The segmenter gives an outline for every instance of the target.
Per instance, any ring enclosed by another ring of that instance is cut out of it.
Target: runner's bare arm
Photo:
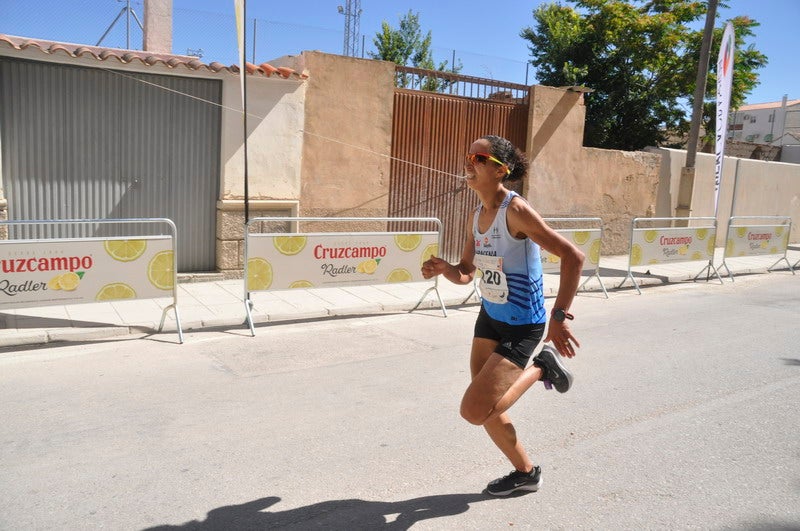
[[[470,216],[467,226],[467,233],[461,259],[458,264],[450,264],[444,260],[435,256],[424,262],[421,269],[424,278],[429,279],[437,275],[442,274],[450,281],[456,284],[469,284],[473,280],[475,271],[474,260],[474,247],[472,231],[472,219]]]
[[[561,264],[559,289],[553,307],[566,311],[570,308],[578,288],[582,269],[585,256],[578,248],[546,224],[542,218],[528,203],[516,197],[509,206],[508,215],[509,231],[517,237],[528,237],[549,252],[559,257]],[[575,353],[572,343],[579,347],[579,343],[572,334],[566,321],[560,322],[551,319],[545,341],[551,341],[561,354],[568,357],[573,357]]]

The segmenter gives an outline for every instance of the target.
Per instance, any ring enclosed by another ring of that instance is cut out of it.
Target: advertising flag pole
[[[719,203],[719,193],[722,176],[729,110],[730,106],[734,62],[735,42],[735,31],[732,23],[728,22],[724,30],[717,61],[716,113],[715,152],[714,216],[715,234],[719,229],[718,219]],[[714,255],[709,258],[709,266],[713,265]],[[735,188],[736,183],[734,180],[734,202],[736,192]],[[737,162],[737,175],[734,179],[738,178],[738,159]]]
[[[248,135],[247,120],[246,66],[246,0],[234,0],[236,20],[239,54],[240,79],[242,102],[243,144],[244,167],[243,165],[244,181],[244,223],[246,224],[249,220],[249,195],[248,154],[248,148],[247,139]]]
[[[717,64],[716,116],[715,155],[715,218],[718,210],[719,189],[721,181],[724,158],[724,149],[727,136],[727,127],[730,104],[733,73],[735,44],[735,34],[733,24],[728,22],[725,28],[720,48]]]

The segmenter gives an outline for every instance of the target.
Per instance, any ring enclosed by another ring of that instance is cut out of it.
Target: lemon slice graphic
[[[271,286],[273,278],[272,265],[262,258],[250,258],[247,263],[248,272],[247,275],[248,291],[266,290]]]
[[[369,259],[360,263],[357,267],[357,272],[360,272],[368,274],[373,274],[377,270],[378,264],[377,260],[373,259]]]
[[[76,273],[72,272],[68,272],[63,274],[58,278],[58,282],[60,289],[67,291],[73,291],[77,288],[80,281],[80,277]]]
[[[418,247],[422,241],[422,236],[418,234],[398,234],[394,236],[394,238],[396,244],[399,249],[408,252],[412,251]]]
[[[589,254],[589,259],[590,263],[595,264],[599,264],[601,245],[601,239],[597,239],[592,242],[590,247]]]
[[[312,288],[314,287],[313,283],[307,280],[299,280],[292,282],[288,287],[291,289],[308,288]]]
[[[174,285],[174,276],[173,251],[161,251],[154,256],[149,262],[147,272],[149,281],[158,289],[166,290],[173,289]]]
[[[734,256],[735,244],[734,240],[732,239],[728,239],[726,246],[726,256]]]
[[[273,238],[273,243],[275,247],[281,254],[289,256],[297,254],[303,250],[307,242],[307,236],[277,236]]]
[[[692,254],[691,259],[694,260],[702,260],[703,258],[702,254],[700,251],[696,251]]]
[[[709,256],[713,256],[715,251],[715,238],[711,238],[708,242],[707,247],[707,253]]]
[[[698,239],[703,240],[705,239],[708,233],[708,229],[706,228],[701,228],[696,230],[696,234]]]
[[[407,282],[413,279],[411,274],[408,270],[401,268],[393,269],[386,278],[386,283]]]
[[[438,255],[438,244],[430,244],[426,246],[421,255],[420,264],[421,266],[426,261],[432,257]]]
[[[736,233],[739,238],[744,238],[748,230],[747,227],[739,227],[736,229]]]
[[[47,289],[50,290],[60,290],[61,288],[59,282],[61,275],[56,275],[49,280],[47,284]]]
[[[583,245],[588,241],[591,236],[590,232],[586,231],[578,231],[573,233],[573,240],[575,244],[579,245]]]
[[[136,298],[136,293],[132,287],[124,283],[112,283],[104,286],[100,289],[96,296],[96,301],[106,301],[126,299],[132,299]]]
[[[631,265],[637,265],[641,264],[642,258],[642,247],[637,244],[633,244],[631,251]]]
[[[104,247],[107,253],[115,260],[125,262],[133,261],[140,257],[146,249],[146,240],[108,240],[104,242]]]
[[[656,238],[658,235],[658,231],[656,230],[646,230],[644,233],[644,238],[646,242],[650,243],[654,242]]]

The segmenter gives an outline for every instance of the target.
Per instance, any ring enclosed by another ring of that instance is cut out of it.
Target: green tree
[[[451,73],[459,73],[462,67],[461,63],[448,69],[448,62],[444,61],[436,65],[431,50],[432,34],[430,30],[423,37],[418,14],[410,11],[400,19],[398,30],[392,27],[384,20],[381,26],[381,31],[377,33],[373,41],[378,53],[369,53],[370,57],[393,62],[399,65]],[[396,81],[397,86],[405,88],[418,88],[431,91],[441,91],[447,88],[451,83],[433,76],[425,76],[415,77],[398,73]]]
[[[584,85],[595,91],[586,97],[586,122],[584,143],[588,146],[628,150],[635,150],[650,145],[664,145],[670,132],[686,132],[690,126],[684,102],[692,101],[703,30],[694,31],[688,26],[705,19],[706,2],[686,0],[657,0],[628,2],[617,0],[572,0],[577,9],[554,3],[542,5],[532,12],[536,27],[525,27],[519,35],[530,42],[531,58],[539,83],[552,86]],[[751,47],[745,51],[738,49],[756,23],[744,16],[732,20],[736,28],[737,51],[732,101],[735,106],[759,82],[755,70],[766,65],[766,57]],[[722,30],[715,31],[716,38],[709,65],[714,69]],[[716,76],[710,75],[707,85],[707,98],[714,99]],[[708,115],[703,121],[714,124],[714,101],[703,107]]]

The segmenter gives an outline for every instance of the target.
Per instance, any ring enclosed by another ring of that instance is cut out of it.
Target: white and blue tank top
[[[480,290],[483,307],[491,318],[513,325],[534,324],[546,323],[544,303],[542,270],[539,245],[528,238],[518,239],[509,233],[506,215],[508,206],[517,193],[510,191],[501,204],[491,226],[484,234],[479,231],[478,220],[482,205],[475,209],[473,224],[473,233],[475,244],[475,265],[481,272]]]

